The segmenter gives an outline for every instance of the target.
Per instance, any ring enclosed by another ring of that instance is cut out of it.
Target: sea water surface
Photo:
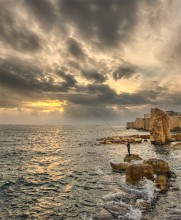
[[[159,147],[154,146],[149,142],[144,142],[140,144],[131,145],[131,153],[139,154],[143,159],[156,158],[160,158],[168,161],[172,171],[176,173],[177,177],[171,184],[169,191],[165,194],[160,194],[154,201],[151,207],[143,213],[139,207],[135,208],[124,204],[128,211],[126,215],[121,212],[121,205],[123,205],[123,200],[115,200],[115,196],[125,192],[134,194],[138,190],[125,184],[125,174],[116,173],[112,171],[109,163],[113,158],[121,162],[127,152],[126,146],[122,144],[102,145],[96,139],[115,135],[110,127],[106,126],[33,126],[0,125],[0,132],[0,219],[9,220],[19,220],[23,219],[34,220],[38,219],[47,220],[62,220],[95,219],[97,207],[108,206],[109,211],[115,214],[113,219],[153,219],[157,220],[166,219],[172,220],[181,219],[180,191],[181,187],[181,156],[179,150],[173,150],[172,144]],[[140,133],[145,135],[145,132],[140,132],[133,130],[127,130],[123,127],[115,126],[113,128],[116,133],[121,136]],[[146,194],[142,193],[140,199],[146,195],[148,201],[153,195],[152,191],[153,186],[148,183],[145,183],[149,185],[146,189]],[[113,206],[116,202],[117,208],[117,216]]]

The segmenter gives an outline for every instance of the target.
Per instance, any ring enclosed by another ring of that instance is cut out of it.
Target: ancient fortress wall
[[[127,122],[127,129],[133,129],[134,127],[134,122]]]
[[[136,118],[135,122],[134,123],[134,128],[137,129],[144,129],[144,119],[142,118]]]
[[[133,122],[127,122],[127,129],[143,129],[149,131],[150,131],[151,124],[150,119],[150,114],[144,114],[144,118],[135,118],[137,119]],[[179,130],[180,129],[181,131],[181,115],[178,114],[180,113],[175,113],[175,116],[174,113],[173,111],[171,115],[168,115],[170,123],[170,129],[173,130],[177,130],[175,129]]]
[[[181,129],[181,116],[169,116],[170,122],[170,126],[171,130]]]
[[[150,130],[150,118],[145,118],[144,121],[144,129],[148,131]]]

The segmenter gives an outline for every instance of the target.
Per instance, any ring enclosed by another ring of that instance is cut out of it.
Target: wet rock
[[[173,187],[172,190],[173,191],[179,191],[181,190],[177,187]]]
[[[130,162],[134,160],[142,160],[142,159],[139,155],[135,154],[131,154],[130,157],[128,153],[124,158],[124,162]]]
[[[150,127],[150,139],[152,143],[160,145],[162,145],[166,143],[164,142],[171,141],[170,128],[170,123],[169,118],[166,112],[163,111],[159,109],[155,108],[156,109],[151,109]]]
[[[135,141],[137,143],[141,143],[142,142],[142,138],[136,138]]]
[[[150,180],[154,181],[154,176],[153,167],[151,165],[147,164],[131,164],[126,171],[126,182],[134,185],[138,185],[139,181],[143,179],[145,177]]]
[[[167,174],[167,178],[176,178],[177,177],[175,173],[173,171],[169,171]]]
[[[168,189],[167,177],[163,175],[159,175],[159,176],[155,178],[155,183],[157,188],[158,187],[161,191],[162,193],[166,192]]]
[[[177,150],[181,150],[181,143],[177,143],[173,145],[172,148],[172,149]]]
[[[139,209],[141,206],[141,209],[144,209],[142,210],[147,209],[150,207],[150,203],[144,200],[141,200],[136,202],[136,205]]]
[[[177,141],[181,141],[181,133],[176,134],[172,135],[172,139],[173,138]]]
[[[117,163],[116,163],[112,161],[111,160],[110,164],[113,169],[117,171],[126,171],[127,169],[130,165],[129,163],[123,163],[125,162]]]
[[[109,220],[114,219],[111,213],[105,209],[101,207],[97,207],[95,211],[96,211],[95,219],[98,220]]]
[[[132,201],[136,200],[135,196],[131,194],[125,193],[111,193],[113,194],[104,195],[102,198],[103,200],[108,202],[109,201],[120,201],[127,204],[131,202]]]
[[[146,164],[148,164],[152,166],[153,168],[154,173],[159,174],[166,174],[170,171],[169,166],[167,162],[161,159],[152,158],[143,162]]]
[[[105,205],[104,203],[104,208],[111,213],[114,217],[118,217],[120,215],[124,216],[129,212],[129,208],[130,208],[128,204],[127,206],[127,204],[123,202],[118,202],[113,201],[109,202],[108,201]]]

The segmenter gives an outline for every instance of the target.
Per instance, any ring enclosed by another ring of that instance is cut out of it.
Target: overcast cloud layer
[[[123,124],[127,121],[143,115],[153,107],[159,107],[163,109],[180,111],[181,103],[181,79],[180,75],[181,63],[181,0],[175,0],[84,0],[0,0],[0,112],[0,123],[37,124],[47,123],[54,124],[94,123],[101,124],[105,119],[111,123]]]

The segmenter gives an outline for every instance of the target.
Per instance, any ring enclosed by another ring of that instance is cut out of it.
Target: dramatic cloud
[[[136,67],[132,66],[120,66],[117,70],[113,72],[113,78],[116,80],[123,78],[129,78],[136,73]]]
[[[79,43],[74,39],[69,39],[67,43],[68,45],[68,50],[75,58],[84,60],[85,55],[81,47],[80,43]]]
[[[76,28],[78,32],[84,39],[89,40],[93,43],[97,43],[100,47],[115,46],[122,41],[126,41],[129,39],[129,35],[132,33],[137,22],[137,15],[138,1],[126,0],[115,0],[111,1],[107,0],[103,1],[95,0],[88,1],[80,0],[70,1],[72,0],[59,0],[59,11],[63,16],[66,22],[67,21]]]
[[[180,38],[181,28],[181,0],[143,0],[137,1],[129,0],[28,0],[0,0],[0,83],[0,123],[56,123],[97,123],[102,116],[111,122],[123,123],[129,118],[140,116],[152,107],[159,107],[164,109],[180,111],[181,101],[180,97],[181,87],[180,73],[181,61],[181,42]]]
[[[13,9],[16,9],[15,5],[10,1],[4,2],[6,1],[1,1],[0,20],[1,20],[0,25],[0,39],[3,43],[7,45],[7,47],[10,46],[17,50],[34,52],[34,51],[41,49],[41,44],[40,39],[36,34],[36,33],[31,30],[29,30],[27,26],[23,23],[22,24],[22,20],[21,16]]]
[[[106,77],[102,74],[98,72],[95,70],[84,70],[83,69],[82,74],[87,80],[92,80],[98,83],[102,83],[106,81]]]

